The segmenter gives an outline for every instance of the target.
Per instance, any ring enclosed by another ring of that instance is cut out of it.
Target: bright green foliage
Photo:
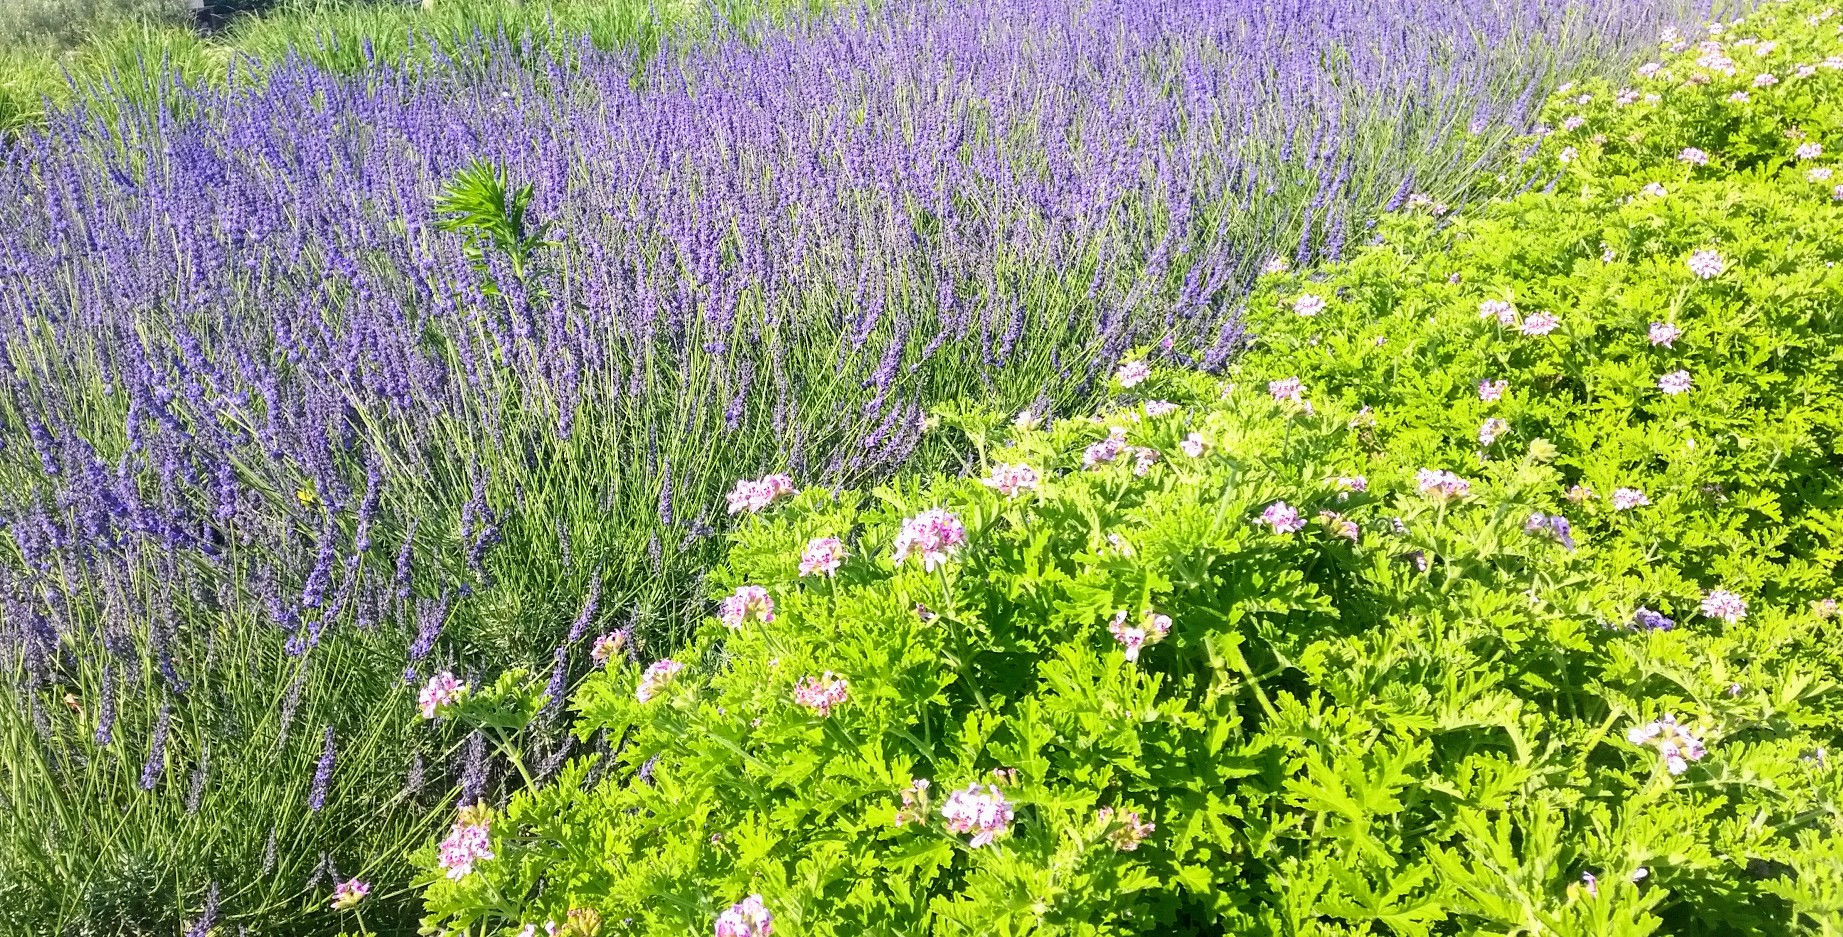
[[[1413,462],[1490,473],[1540,438],[1553,444],[1556,479],[1533,495],[1527,509],[1565,514],[1593,546],[1593,575],[1620,584],[1594,612],[1625,623],[1638,603],[1680,619],[1692,615],[1706,590],[1724,588],[1790,606],[1836,597],[1843,549],[1843,274],[1832,265],[1843,256],[1843,174],[1827,179],[1842,134],[1843,40],[1832,23],[1815,30],[1795,21],[1819,7],[1789,3],[1755,18],[1740,32],[1778,45],[1765,57],[1728,43],[1737,76],[1686,86],[1699,54],[1692,50],[1650,81],[1633,80],[1632,104],[1620,106],[1616,87],[1590,81],[1549,106],[1557,127],[1578,116],[1585,123],[1545,143],[1542,158],[1563,171],[1553,194],[1526,196],[1444,227],[1423,212],[1397,216],[1384,228],[1385,243],[1344,266],[1306,276],[1275,275],[1251,301],[1250,331],[1261,338],[1236,369],[1245,380],[1299,377],[1308,400],[1372,407],[1364,445]],[[1693,273],[1688,259],[1705,249],[1719,255],[1724,271],[1708,280]],[[1651,504],[1622,512],[1611,506],[1617,488],[1642,490]],[[1505,326],[1480,310],[1488,300],[1512,303],[1517,319]],[[1546,336],[1527,335],[1518,325],[1546,313],[1560,320]],[[1327,299],[1325,311],[1309,319],[1293,312],[1304,293]],[[1659,382],[1678,370],[1690,376],[1688,392],[1665,393]],[[1651,341],[1653,322],[1681,330],[1668,345]],[[1708,152],[1706,168],[1676,159],[1686,146]],[[1507,423],[1491,446],[1479,444],[1487,419]],[[1482,382],[1507,382],[1500,401],[1481,400]],[[1824,148],[1814,160],[1794,156],[1801,143]],[[1571,504],[1565,493],[1578,483],[1593,496]],[[1752,87],[1759,73],[1775,74],[1778,84]],[[1748,104],[1727,100],[1746,88]],[[1579,155],[1558,163],[1564,146]]]
[[[742,527],[714,591],[764,585],[774,600],[773,621],[709,627],[660,696],[636,702],[637,668],[618,665],[593,677],[576,695],[580,732],[617,743],[612,764],[576,764],[554,788],[516,797],[495,827],[497,859],[428,891],[434,921],[496,933],[589,907],[619,933],[702,933],[729,903],[762,893],[784,934],[1045,933],[1563,933],[1782,933],[1823,897],[1783,872],[1808,859],[1798,839],[1833,850],[1838,775],[1813,755],[1836,731],[1835,687],[1811,649],[1822,628],[1810,611],[1756,601],[1744,622],[1638,634],[1602,626],[1593,610],[1632,598],[1593,574],[1601,550],[1585,542],[1577,553],[1522,531],[1527,505],[1558,484],[1557,470],[1530,458],[1504,458],[1474,478],[1470,497],[1443,503],[1415,490],[1415,462],[1364,451],[1348,410],[1275,403],[1260,386],[1227,392],[1200,376],[1162,373],[1140,389],[1193,406],[1156,419],[1122,408],[1101,421],[1161,455],[1142,477],[1130,450],[1111,465],[1080,469],[1083,449],[1106,432],[1087,420],[1029,432],[979,465],[1027,463],[1046,474],[1039,491],[1009,500],[974,478],[840,496],[814,490]],[[932,779],[931,804],[970,783],[995,783],[1016,810],[1009,834],[980,849],[945,830],[939,813],[899,826],[900,796],[915,777]],[[890,561],[902,519],[942,506],[964,521],[968,542],[941,571]],[[1710,753],[1678,777],[1624,733],[1666,711],[1695,727]],[[1290,535],[1258,524],[1264,508],[1279,500],[1359,524],[1354,544],[1323,518]],[[830,671],[849,680],[849,698],[825,717],[794,704],[794,685]],[[1129,662],[1107,623],[1168,614],[1171,634]],[[845,538],[850,556],[834,578],[798,576],[802,547],[825,535]],[[1120,851],[1098,808],[1136,811],[1156,829],[1135,851]],[[1339,492],[1336,477],[1366,473],[1369,492]],[[1211,447],[1194,459],[1178,443],[1194,431]],[[1579,884],[1583,871],[1598,875],[1597,898]]]
[[[1843,100],[1842,40],[1817,3],[1782,3],[1723,38],[1736,74],[1692,48],[1617,105],[1617,88],[1591,83],[1552,104],[1560,133],[1536,157],[1562,174],[1557,186],[1454,220],[1412,211],[1385,224],[1384,243],[1333,269],[1272,277],[1249,306],[1256,343],[1225,382],[1162,368],[1101,418],[1012,430],[988,413],[941,414],[968,441],[968,476],[863,493],[810,491],[739,526],[729,562],[710,577],[712,599],[763,586],[774,608],[731,631],[713,620],[650,702],[638,702],[639,667],[617,660],[575,693],[579,733],[606,741],[611,755],[571,765],[554,786],[518,795],[492,822],[494,857],[458,879],[429,875],[429,925],[440,931],[498,934],[592,910],[606,933],[707,934],[730,904],[761,894],[778,934],[1843,934],[1838,618],[1832,612],[1843,540],[1843,273],[1843,210],[1819,169],[1843,142],[1830,101]],[[939,571],[892,560],[903,521],[938,506],[965,523],[966,542]],[[971,783],[995,785],[1015,814],[990,846],[945,828],[943,801]],[[1628,732],[1669,714],[1707,748],[1677,767]],[[801,551],[819,537],[841,537],[850,555],[834,577],[799,575]],[[848,697],[826,715],[795,702],[795,686],[829,672],[848,681]],[[1170,635],[1130,660],[1108,623],[1136,624],[1169,615]],[[1017,463],[1042,473],[1039,489],[1008,498],[981,479]],[[1471,483],[1459,498],[1424,492],[1419,470],[1451,470]],[[1084,452],[1117,426],[1127,447],[1114,462],[1084,468]],[[1533,513],[1567,516],[1575,548],[1527,527]],[[1702,608],[1715,589],[1738,594],[1746,613],[1727,622]],[[1260,521],[1281,500],[1309,523],[1289,534]],[[1119,817],[1128,810],[1155,826],[1131,851]],[[1724,261],[1719,276],[1697,276],[1688,258],[1709,249]],[[1277,400],[1267,382],[1301,378],[1303,401]],[[1485,299],[1512,303],[1509,326],[1479,315]],[[1640,607],[1675,619],[1674,629],[1635,627]],[[1560,318],[1546,336],[1520,331],[1539,312]],[[1691,389],[1665,394],[1658,380],[1682,369]],[[1615,510],[1617,489],[1639,490],[1649,503]],[[1682,329],[1668,345],[1651,342],[1653,321]],[[1310,318],[1293,311],[1307,292],[1328,302]],[[1675,159],[1685,146],[1711,154],[1700,169]],[[1153,417],[1142,402],[1161,398],[1182,407]],[[916,778],[932,780],[926,798],[902,799]],[[1479,382],[1500,380],[1502,399],[1482,400]],[[1732,39],[1777,40],[1763,56]],[[1141,475],[1135,446],[1159,453]]]

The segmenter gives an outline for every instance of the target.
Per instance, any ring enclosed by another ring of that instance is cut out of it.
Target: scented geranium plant
[[[1321,397],[1311,382],[1235,383],[1127,364],[1131,395],[1092,420],[942,411],[937,432],[964,440],[967,474],[864,492],[806,489],[744,513],[710,596],[723,610],[688,648],[645,669],[614,657],[573,694],[579,734],[607,739],[612,755],[571,764],[555,784],[456,819],[467,867],[428,854],[426,925],[434,932],[509,935],[570,926],[620,934],[1503,933],[1603,934],[1785,932],[1824,900],[1795,870],[1835,851],[1837,777],[1821,752],[1826,678],[1804,649],[1817,633],[1813,617],[1745,594],[1742,618],[1723,599],[1692,627],[1638,631],[1606,627],[1594,610],[1625,599],[1593,574],[1602,547],[1559,513],[1531,509],[1561,476],[1542,446],[1474,468],[1367,451],[1368,415]]]

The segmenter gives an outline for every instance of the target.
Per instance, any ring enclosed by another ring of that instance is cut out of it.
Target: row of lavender
[[[922,438],[924,408],[952,397],[1067,410],[1136,345],[1213,368],[1240,346],[1235,304],[1263,263],[1338,255],[1381,209],[1424,190],[1444,199],[1541,182],[1515,172],[1533,106],[1553,84],[1646,52],[1666,25],[1702,12],[1679,2],[1382,0],[1368,3],[1008,0],[989,4],[900,3],[666,54],[637,81],[631,56],[593,53],[535,69],[494,54],[456,74],[383,70],[354,79],[289,62],[228,91],[168,87],[164,109],[140,115],[67,113],[0,156],[0,631],[13,682],[0,705],[0,793],[21,823],[0,840],[0,880],[58,919],[104,912],[159,926],[209,893],[228,915],[285,915],[355,858],[400,857],[458,782],[471,797],[500,784],[478,736],[435,746],[405,722],[407,681],[450,666],[475,677],[541,658],[559,690],[587,661],[582,636],[635,624],[642,653],[664,652],[735,477],[784,470],[801,481],[844,482],[938,459]],[[447,181],[482,158],[531,188],[530,212],[509,243],[452,231],[438,207]],[[542,771],[571,750],[542,731],[527,740]]]

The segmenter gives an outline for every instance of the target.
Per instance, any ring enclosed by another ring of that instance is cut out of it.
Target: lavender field
[[[701,579],[729,519],[723,498],[738,479],[784,471],[802,485],[842,486],[959,463],[923,429],[929,408],[956,401],[1059,414],[1087,413],[1129,351],[1215,372],[1251,342],[1238,306],[1263,268],[1335,259],[1370,239],[1377,215],[1418,196],[1458,213],[1491,196],[1551,184],[1526,158],[1539,104],[1562,82],[1627,69],[1707,9],[1676,0],[1005,1],[992,3],[892,2],[665,48],[643,66],[637,51],[517,52],[518,39],[483,40],[467,68],[375,66],[354,76],[280,60],[222,88],[163,81],[158,106],[81,103],[0,149],[0,636],[9,682],[0,698],[0,923],[19,933],[331,933],[353,925],[324,911],[331,884],[362,874],[372,887],[364,928],[409,934],[419,911],[410,862],[459,803],[497,800],[618,739],[569,737],[562,692],[591,667],[589,638],[622,627],[643,663],[677,648],[706,609]],[[551,702],[502,759],[481,732],[442,734],[416,719],[416,689],[439,670],[486,682],[515,665],[548,673]]]

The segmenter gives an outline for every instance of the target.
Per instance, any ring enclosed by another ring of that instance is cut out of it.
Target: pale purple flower
[[[1649,327],[1648,338],[1653,346],[1673,347],[1673,342],[1683,334],[1681,329],[1674,324],[1663,322],[1652,322]]]
[[[636,688],[635,695],[636,700],[641,703],[649,702],[685,668],[683,664],[668,658],[657,661],[649,666],[643,674]]]
[[[463,818],[459,820],[448,835],[438,846],[438,864],[445,872],[446,877],[452,880],[459,880],[471,872],[477,862],[492,859],[495,855],[491,848],[489,822],[483,814],[471,815],[471,811],[464,811]]]
[[[1306,293],[1296,298],[1293,304],[1293,311],[1298,315],[1304,317],[1315,317],[1326,308],[1327,303],[1323,298],[1315,294]]]
[[[1833,170],[1829,167],[1818,167],[1808,170],[1806,176],[1808,181],[1818,183],[1828,182],[1833,177]]]
[[[1516,312],[1511,303],[1501,300],[1491,299],[1480,302],[1480,318],[1495,318],[1500,325],[1510,327],[1516,325]]]
[[[1799,145],[1794,152],[1794,156],[1800,160],[1808,160],[1815,159],[1822,155],[1823,149],[1821,145],[1815,142],[1806,142]]]
[[[941,508],[932,508],[904,521],[894,543],[893,562],[900,567],[911,555],[919,554],[925,571],[931,572],[946,564],[952,554],[966,542],[966,529],[954,515]]]
[[[1126,432],[1123,428],[1113,427],[1106,438],[1087,447],[1084,452],[1083,463],[1084,467],[1091,468],[1101,464],[1112,463],[1126,448]]]
[[[1585,118],[1577,115],[1573,115],[1566,118],[1562,121],[1561,128],[1563,132],[1571,132],[1579,129],[1586,124]]]
[[[1038,490],[1039,476],[1036,470],[1027,466],[999,463],[994,465],[988,478],[982,480],[982,484],[994,489],[1007,498],[1014,498],[1021,492]]]
[[[1668,395],[1676,395],[1690,391],[1692,384],[1692,378],[1687,370],[1678,370],[1666,374],[1659,378],[1657,385],[1660,391]]]
[[[1272,257],[1264,263],[1261,269],[1263,274],[1275,274],[1287,272],[1291,266],[1285,257],[1276,255]]]
[[[1120,385],[1124,388],[1131,388],[1141,383],[1151,375],[1150,365],[1141,359],[1122,364],[1116,375]]]
[[[766,624],[774,621],[774,602],[764,587],[753,585],[740,586],[731,596],[725,598],[720,605],[719,617],[723,624],[732,630],[738,630],[751,620],[758,620]]]
[[[1633,627],[1638,630],[1654,631],[1671,630],[1676,625],[1675,621],[1659,612],[1640,606],[1635,612],[1633,618]]]
[[[1292,401],[1297,402],[1302,400],[1302,380],[1296,376],[1269,382],[1268,389],[1273,399],[1277,401]]]
[[[1369,489],[1366,477],[1361,475],[1353,476],[1339,476],[1333,481],[1334,486],[1338,491],[1346,493],[1353,492],[1365,492]]]
[[[1179,405],[1165,400],[1150,400],[1145,402],[1143,406],[1146,416],[1155,419],[1176,412],[1180,409]]]
[[[1707,617],[1721,620],[1730,624],[1736,623],[1745,617],[1748,604],[1738,595],[1730,591],[1718,589],[1708,593],[1701,603],[1700,608],[1702,614]]]
[[[1157,450],[1145,447],[1133,447],[1132,451],[1135,457],[1134,472],[1136,476],[1142,477],[1149,473],[1158,458]]]
[[[1355,542],[1360,541],[1360,529],[1356,523],[1333,511],[1326,510],[1319,512],[1318,517],[1333,534]]]
[[[1616,489],[1610,499],[1611,506],[1617,511],[1628,511],[1641,506],[1646,506],[1652,504],[1647,496],[1642,490],[1632,488],[1622,487]]]
[[[839,569],[848,553],[838,537],[823,537],[810,540],[802,554],[799,564],[799,575],[807,577],[818,573],[830,577]]]
[[[766,908],[763,897],[758,894],[751,894],[742,901],[732,905],[717,917],[714,930],[715,937],[769,937],[772,933],[773,916]]]
[[[1560,320],[1555,314],[1547,312],[1537,312],[1526,317],[1520,330],[1526,336],[1541,336],[1549,333],[1559,326]]]
[[[358,905],[368,894],[370,890],[369,884],[355,877],[337,885],[334,890],[331,904],[332,910],[348,910]]]
[[[1637,102],[1640,98],[1640,92],[1635,89],[1627,88],[1622,88],[1616,93],[1615,100],[1616,107],[1627,107]]]
[[[1570,551],[1577,547],[1571,533],[1571,524],[1562,515],[1547,515],[1540,512],[1536,512],[1531,514],[1525,525],[1526,532],[1536,535],[1544,536],[1554,540]]]
[[[995,785],[986,785],[982,793],[980,784],[974,783],[963,791],[957,791],[949,795],[941,810],[947,829],[954,833],[973,833],[968,845],[977,848],[992,843],[997,836],[1007,831],[1013,818],[1013,809]]]
[[[1837,185],[1832,192],[1832,197],[1834,201],[1843,201],[1843,185]]]
[[[811,710],[822,716],[828,716],[833,708],[845,702],[848,696],[848,681],[827,670],[820,678],[806,677],[794,687],[793,696],[796,703]]]
[[[1660,184],[1656,182],[1649,182],[1640,190],[1640,194],[1648,196],[1661,198],[1667,196],[1667,190]]]
[[[1265,508],[1259,522],[1269,527],[1277,534],[1289,534],[1304,529],[1305,523],[1296,509],[1283,501],[1278,501]]]
[[[1478,387],[1478,395],[1481,401],[1488,402],[1495,402],[1500,400],[1508,385],[1508,381],[1500,379],[1495,381],[1481,381]]]
[[[590,656],[597,665],[604,665],[623,649],[630,639],[631,634],[628,629],[622,629],[599,636],[594,642]]]
[[[1687,770],[1689,762],[1701,760],[1707,754],[1704,745],[1688,728],[1680,725],[1672,714],[1667,713],[1650,723],[1628,729],[1626,737],[1634,745],[1654,747],[1671,775],[1680,775]]]
[[[1116,849],[1122,851],[1135,851],[1138,845],[1151,835],[1155,828],[1155,824],[1141,821],[1139,814],[1135,811],[1123,811],[1117,812],[1112,808],[1101,808],[1097,813],[1097,822],[1107,830],[1106,836]]]
[[[1478,438],[1481,445],[1489,447],[1503,434],[1509,430],[1509,425],[1507,421],[1501,418],[1494,417],[1486,419],[1478,431]]]
[[[1597,878],[1590,872],[1583,872],[1581,878],[1582,887],[1588,895],[1597,897],[1598,893],[1597,884]]]
[[[1558,160],[1563,163],[1570,163],[1578,156],[1578,152],[1575,146],[1565,146],[1558,154]]]
[[[1697,166],[1705,166],[1709,161],[1709,155],[1704,151],[1694,147],[1687,147],[1682,150],[1677,157],[1680,161]]]
[[[1205,454],[1210,444],[1198,433],[1191,431],[1180,444],[1180,448],[1188,457],[1197,458]]]
[[[1662,68],[1662,64],[1654,61],[1642,64],[1636,71],[1637,76],[1641,78],[1650,78],[1656,75]]]
[[[1442,500],[1464,498],[1470,494],[1470,486],[1468,481],[1449,471],[1421,468],[1416,475],[1417,487],[1421,493]]]
[[[421,717],[426,720],[432,720],[445,709],[457,703],[464,698],[468,688],[466,684],[458,680],[451,672],[444,671],[431,677],[420,692],[418,701]]]
[[[1041,425],[1041,417],[1030,409],[1026,409],[1019,412],[1013,420],[1013,427],[1020,431],[1030,431]]]
[[[1576,484],[1565,493],[1565,498],[1572,503],[1581,504],[1596,497],[1594,491],[1587,486]]]
[[[1771,73],[1759,73],[1753,80],[1752,85],[1756,88],[1765,88],[1779,83],[1779,79]]]
[[[1161,642],[1168,635],[1172,622],[1168,616],[1147,611],[1138,625],[1127,625],[1127,612],[1123,610],[1115,613],[1109,623],[1108,631],[1124,648],[1124,656],[1127,661],[1136,661],[1143,647]]]
[[[1704,249],[1694,252],[1687,261],[1687,265],[1693,274],[1702,279],[1710,279],[1720,276],[1726,268],[1726,263],[1719,253],[1713,250]]]
[[[1750,102],[1750,94],[1745,91],[1735,91],[1728,96],[1728,100],[1732,102],[1744,104]]]

